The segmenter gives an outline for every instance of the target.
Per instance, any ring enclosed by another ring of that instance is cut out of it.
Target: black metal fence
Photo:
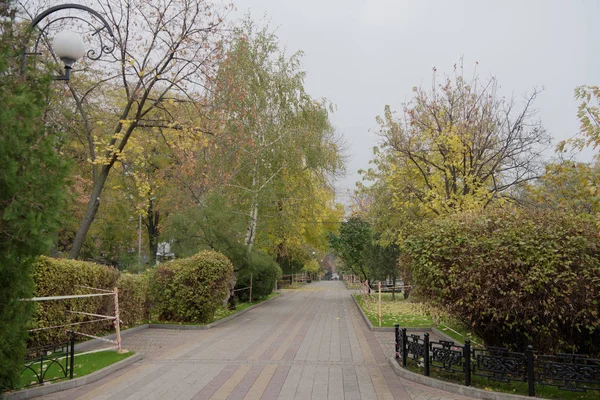
[[[530,344],[524,353],[512,352],[505,348],[495,347],[480,348],[472,347],[468,339],[463,346],[450,341],[431,341],[428,332],[423,335],[407,334],[406,328],[401,329],[395,324],[395,356],[401,366],[406,367],[409,360],[414,361],[418,367],[423,368],[423,375],[430,376],[431,368],[461,376],[465,385],[470,386],[473,376],[483,377],[493,381],[508,383],[513,382],[527,382],[529,396],[535,396],[536,385],[557,387],[556,389],[577,392],[600,391],[600,359],[593,359],[583,355],[570,354],[546,355],[537,355]]]
[[[74,356],[75,334],[71,330],[68,341],[27,350],[26,362],[21,374],[22,378],[25,374],[32,375],[28,371],[33,372],[33,381],[27,382],[26,387],[66,378],[72,379],[74,371]],[[49,371],[52,371],[52,376],[48,377]]]

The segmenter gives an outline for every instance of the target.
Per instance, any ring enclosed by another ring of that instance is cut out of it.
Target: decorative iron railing
[[[418,367],[422,367],[424,376],[429,376],[431,368],[463,376],[465,385],[471,386],[472,376],[482,377],[495,381],[507,383],[514,382],[526,382],[528,386],[528,396],[535,396],[536,385],[555,387],[560,390],[579,392],[590,391],[600,391],[600,359],[593,359],[586,356],[573,354],[536,355],[531,345],[524,353],[512,352],[505,348],[495,347],[480,348],[472,347],[468,339],[463,346],[450,341],[431,341],[428,332],[423,335],[407,334],[407,330],[396,325],[395,334],[395,344],[396,358],[402,367],[406,367],[409,359],[414,361]]]
[[[579,392],[590,390],[596,390],[600,391],[600,360],[587,358],[585,355],[571,354],[560,354],[553,356],[538,356],[536,360],[538,382],[540,385],[553,386],[557,387],[558,389]]]
[[[30,370],[33,374],[33,380],[24,384],[27,387],[66,378],[72,379],[74,370],[74,352],[75,336],[74,332],[70,332],[68,340],[64,342],[31,349],[27,349],[26,362],[20,376],[24,376]],[[50,371],[52,371],[51,377],[47,377]]]

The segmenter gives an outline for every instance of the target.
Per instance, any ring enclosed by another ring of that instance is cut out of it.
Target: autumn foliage
[[[420,293],[440,304],[466,324],[490,346],[505,346],[521,350],[530,343],[540,352],[570,352],[596,354],[600,353],[600,240],[595,222],[591,219],[566,213],[506,207],[502,209],[493,208],[482,212],[465,213],[430,222],[404,242],[402,262],[410,268]]]

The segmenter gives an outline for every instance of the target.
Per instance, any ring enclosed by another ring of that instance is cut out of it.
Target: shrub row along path
[[[48,399],[343,399],[368,399],[439,400],[467,398],[431,388],[397,377],[387,362],[392,350],[393,333],[372,333],[361,318],[342,282],[326,281],[308,285],[298,290],[286,290],[282,296],[214,329],[204,331],[149,329],[124,337],[124,347],[144,354],[145,359],[123,370],[114,373],[95,383],[44,397]]]

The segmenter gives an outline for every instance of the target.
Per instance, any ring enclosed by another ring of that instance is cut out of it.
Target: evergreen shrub
[[[62,137],[43,119],[52,82],[51,76],[42,76],[30,66],[26,69],[27,80],[22,78],[21,71],[22,54],[25,45],[16,16],[17,1],[5,1],[0,4],[0,391],[17,385],[27,342],[27,325],[32,309],[32,304],[18,300],[32,296],[33,289],[30,266],[34,258],[49,251],[58,228],[66,196],[65,186],[69,172],[69,161],[58,153]]]
[[[279,265],[268,256],[269,255],[253,252],[248,255],[248,268],[243,271],[244,275],[237,278],[236,287],[243,288],[250,286],[250,273],[252,273],[252,292],[253,300],[259,299],[267,296],[272,293],[276,282],[283,274]],[[238,297],[241,301],[249,301],[249,290],[237,291]]]

